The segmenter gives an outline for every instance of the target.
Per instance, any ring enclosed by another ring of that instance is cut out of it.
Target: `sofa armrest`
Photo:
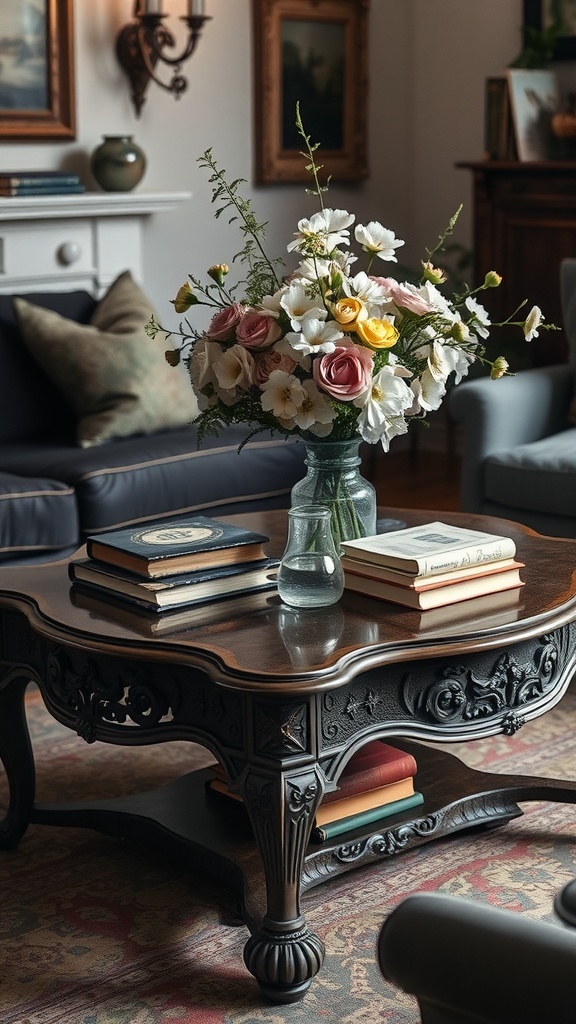
[[[451,416],[462,427],[461,509],[470,512],[481,511],[483,496],[483,462],[489,455],[540,439],[565,429],[568,425],[568,411],[575,387],[575,374],[571,367],[563,364],[522,371],[518,375],[494,381],[487,378],[481,378],[461,384],[452,390],[449,401]]]
[[[378,941],[378,963],[385,979],[418,999],[423,1020],[430,1024],[545,1024],[571,1024],[574,1020],[576,1001],[576,933],[562,926],[531,919],[525,915],[440,893],[422,893],[409,896],[392,911],[381,929]]]

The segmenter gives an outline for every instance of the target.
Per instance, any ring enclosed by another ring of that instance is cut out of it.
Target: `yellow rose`
[[[390,321],[376,318],[370,318],[358,323],[357,322],[355,329],[358,336],[363,343],[374,349],[384,349],[389,348],[395,345],[398,339],[399,335],[398,331]]]
[[[337,301],[332,307],[333,317],[344,331],[351,331],[356,329],[356,325],[360,321],[366,320],[367,316],[367,311],[361,301],[352,297],[347,297]]]

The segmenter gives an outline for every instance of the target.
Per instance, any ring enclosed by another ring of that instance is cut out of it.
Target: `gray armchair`
[[[565,329],[569,344],[569,363],[522,371],[516,376],[493,381],[483,378],[465,382],[451,392],[449,404],[452,417],[460,425],[462,436],[462,459],[460,504],[462,511],[485,513],[522,522],[543,534],[576,537],[576,428],[569,419],[570,407],[576,391],[576,259],[567,259],[561,263],[561,288]]]

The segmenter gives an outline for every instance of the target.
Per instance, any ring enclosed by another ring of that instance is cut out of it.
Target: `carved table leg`
[[[5,769],[9,790],[9,802],[5,817],[0,823],[0,849],[10,849],[15,847],[24,834],[29,823],[35,795],[35,768],[33,752],[27,725],[24,700],[26,688],[30,681],[29,675],[23,676],[21,668],[6,669],[0,679],[0,759]]]
[[[306,769],[289,775],[272,776],[250,770],[244,782],[244,798],[264,864],[267,890],[267,910],[260,928],[249,938],[244,951],[244,960],[248,969],[256,978],[264,994],[273,1002],[288,1003],[301,1000],[324,961],[324,947],[319,937],[309,931],[300,909],[300,883],[305,854],[316,808],[321,799],[322,787],[314,770]]]

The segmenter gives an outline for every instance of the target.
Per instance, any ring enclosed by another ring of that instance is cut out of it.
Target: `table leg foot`
[[[265,920],[262,928],[249,939],[244,950],[244,962],[257,981],[266,998],[276,1003],[293,1003],[302,999],[323,963],[325,954],[324,945],[318,936],[308,930],[302,917],[289,931],[286,925]]]

